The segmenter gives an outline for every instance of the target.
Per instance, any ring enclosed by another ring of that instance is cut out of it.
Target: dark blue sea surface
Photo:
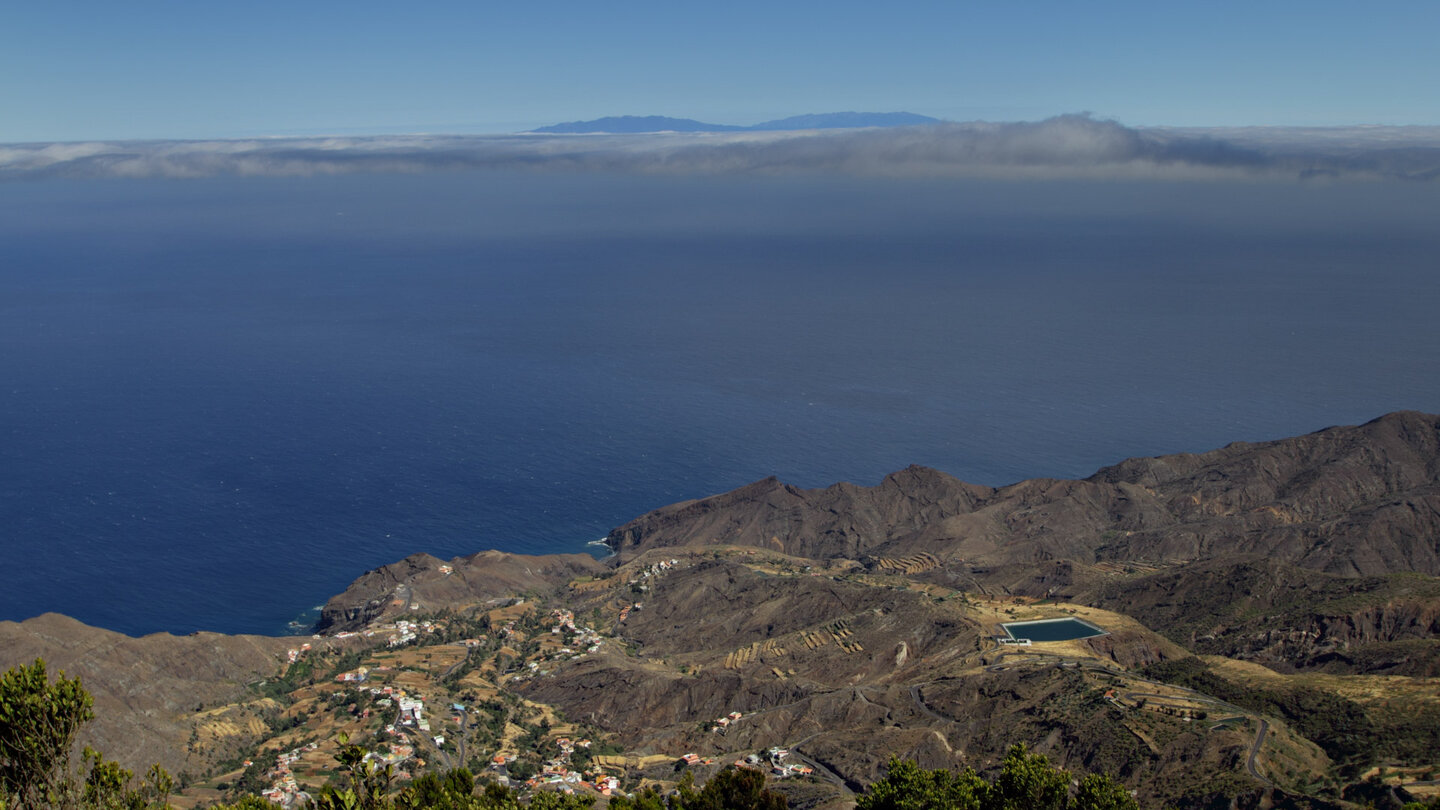
[[[914,462],[983,484],[1084,475],[1121,459],[1288,436],[1403,409],[1440,411],[1440,189],[1436,185],[1011,182],[780,178],[685,178],[461,173],[338,177],[9,183],[0,189],[0,620],[56,611],[127,633],[204,630],[274,633],[367,570],[421,550],[447,558],[491,547],[521,552],[576,552],[629,518],[674,501],[720,492],[772,474],[802,486],[867,483]]]

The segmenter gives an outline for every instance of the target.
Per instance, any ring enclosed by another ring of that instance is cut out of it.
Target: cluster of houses
[[[778,778],[788,778],[796,776],[807,776],[813,774],[813,768],[799,763],[790,763],[786,761],[790,753],[788,749],[773,746],[765,752],[765,756],[751,754],[733,763],[736,767],[765,771]],[[689,766],[714,764],[714,759],[702,758],[692,752],[681,757],[680,761]]]
[[[423,731],[430,731],[430,725],[424,714],[425,707],[423,699],[408,694],[402,689],[389,685],[377,687],[370,687],[364,690],[377,699],[375,704],[383,709],[398,706],[398,710],[395,722],[385,726],[384,730],[389,734],[394,735],[398,733],[401,727],[415,727]],[[370,670],[361,666],[357,670],[336,676],[336,681],[347,682],[363,681]]]
[[[335,681],[342,683],[357,683],[364,682],[368,677],[370,671],[368,667],[361,666],[354,670],[342,673],[335,676]]]
[[[425,620],[417,623],[404,620],[396,620],[393,625],[393,635],[389,638],[388,646],[397,647],[415,640],[421,632],[429,634],[437,632],[444,628],[443,624]],[[383,626],[377,629],[392,629]]]
[[[717,718],[712,724],[711,731],[715,733],[725,733],[731,724],[742,718],[743,714],[737,711],[729,713],[726,717]]]
[[[649,586],[644,582],[652,577],[655,577],[678,566],[680,562],[676,559],[670,559],[654,563],[638,571],[635,577],[626,582],[640,592],[649,591]],[[618,618],[618,623],[623,623],[628,619],[632,611],[643,609],[643,603],[637,602],[621,607]]]
[[[597,774],[592,777],[593,781],[591,783],[598,792],[605,796],[611,796],[620,791],[620,778],[611,775]]]
[[[424,701],[417,697],[410,697],[401,691],[396,698],[399,706],[399,714],[397,720],[397,725],[414,726],[425,732],[430,730],[429,722],[424,718]]]
[[[560,752],[560,757],[557,761],[562,760],[567,764],[577,747],[588,749],[592,746],[592,741],[588,739],[574,740],[564,737],[560,737],[555,741]]]
[[[287,651],[287,661],[292,664],[296,662],[302,654],[311,650],[312,644],[306,643],[297,648],[292,648]]]
[[[811,776],[815,770],[811,767],[800,763],[787,762],[790,753],[788,749],[777,747],[771,747],[767,752],[771,775],[777,778],[788,778],[798,776]]]
[[[599,652],[603,643],[603,637],[591,627],[576,625],[573,612],[565,609],[556,609],[551,611],[550,618],[552,623],[549,629],[550,634],[559,636],[568,631],[573,634],[569,641],[552,650],[545,656],[545,660],[571,660],[578,659],[589,653]],[[542,673],[540,660],[530,660],[525,665],[526,672],[510,677],[511,682],[519,682]],[[498,629],[497,635],[507,635],[513,632],[513,621]]]
[[[679,565],[678,559],[669,559],[652,564],[637,572],[635,577],[628,580],[627,584],[634,586],[641,591],[649,590],[645,580],[659,575]]]
[[[389,633],[389,646],[396,647],[416,639],[420,633],[434,633],[444,629],[444,623],[428,621],[412,622],[408,620],[398,620],[393,623],[377,625],[361,631],[345,631],[335,634],[334,638],[340,640],[357,637],[372,638],[379,634]],[[302,645],[301,651],[308,650],[310,645]],[[291,650],[292,654],[298,655],[297,651]],[[322,637],[316,634],[317,639]],[[295,660],[292,656],[291,661]]]
[[[391,742],[388,751],[384,753],[372,752],[366,754],[365,761],[377,761],[383,764],[396,764],[411,758],[414,754],[413,746],[405,743]]]
[[[593,653],[598,651],[602,642],[602,637],[593,629],[589,627],[576,625],[573,612],[565,609],[557,609],[552,611],[551,617],[554,623],[550,629],[551,634],[559,635],[568,630],[575,635],[570,642],[575,648],[583,648],[585,652]],[[560,653],[575,653],[574,649],[562,647]]]
[[[556,740],[560,755],[544,763],[538,774],[524,781],[524,786],[533,789],[553,790],[571,795],[579,790],[592,790],[604,796],[614,795],[620,791],[620,781],[618,777],[606,774],[597,767],[582,773],[571,769],[571,758],[576,748],[590,748],[593,743],[589,739],[573,740],[562,736]],[[492,769],[500,770],[515,759],[515,755],[497,754],[492,761]]]
[[[278,804],[287,809],[304,804],[310,800],[309,794],[301,790],[292,772],[292,767],[306,751],[313,751],[318,747],[318,743],[312,742],[307,745],[281,754],[277,758],[277,764],[271,773],[272,783],[261,792],[261,796],[268,801]]]

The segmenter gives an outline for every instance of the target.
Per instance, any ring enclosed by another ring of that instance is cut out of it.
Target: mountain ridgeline
[[[939,119],[907,112],[875,113],[851,112],[798,115],[747,126],[706,123],[692,119],[661,116],[612,116],[586,121],[565,122],[536,129],[534,133],[561,134],[586,134],[590,133],[631,134],[669,132],[747,132],[911,126],[916,126],[940,123]]]
[[[987,569],[1024,571],[1066,560],[1084,565],[1137,561],[1170,566],[1225,559],[1265,559],[1342,577],[1381,576],[1410,571],[1440,576],[1440,418],[1402,411],[1356,427],[1335,427],[1304,436],[1262,443],[1236,443],[1211,452],[1126,460],[1082,480],[1032,479],[998,489],[967,484],[935,470],[915,466],[893,474],[873,488],[842,483],[818,490],[803,490],[769,478],[725,494],[658,509],[612,531],[606,541],[620,555],[652,548],[717,543],[758,546],[814,558],[899,556],[922,551]]]
[[[996,489],[968,484],[935,470],[915,466],[891,475],[874,488],[843,483],[807,491],[768,478],[725,494],[657,509],[613,530],[606,541],[621,559],[655,549],[720,544],[750,546],[822,560],[854,560],[873,569],[881,561],[925,555],[935,563],[923,576],[938,583],[1000,594],[1075,601],[1142,617],[1148,626],[1198,651],[1253,659],[1284,671],[1315,666],[1329,671],[1404,674],[1440,674],[1440,448],[1440,416],[1398,411],[1357,427],[1334,427],[1294,438],[1258,443],[1235,443],[1210,452],[1129,459],[1081,480],[1032,479]]]

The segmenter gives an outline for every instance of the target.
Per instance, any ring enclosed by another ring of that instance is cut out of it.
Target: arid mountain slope
[[[528,556],[488,550],[446,562],[427,554],[414,554],[399,562],[367,572],[325,604],[317,629],[322,633],[355,629],[382,617],[477,603],[532,591],[550,592],[558,585],[578,576],[591,575],[609,570],[589,554]]]
[[[284,665],[286,649],[299,643],[293,639],[199,633],[181,637],[162,633],[136,638],[94,627],[51,612],[22,622],[0,622],[0,670],[44,658],[52,678],[60,671],[79,679],[95,699],[96,721],[85,728],[85,742],[140,773],[155,761],[176,773],[203,771],[209,764],[205,755],[218,750],[223,753],[261,737],[265,728],[257,712],[227,710],[207,715],[207,711],[247,699],[247,684],[275,676]],[[197,746],[186,746],[193,733]]]
[[[725,494],[663,507],[613,530],[606,540],[620,554],[660,546],[726,544],[762,546],[789,554],[814,558],[857,557],[890,540],[930,535],[949,517],[971,513],[994,496],[994,489],[966,484],[935,470],[914,466],[888,476],[875,488],[838,483],[821,490],[804,490],[768,478]]]
[[[1414,574],[1396,574],[1383,577],[1344,577],[1328,575],[1263,558],[1235,558],[1167,568],[1134,576],[1098,581],[1070,597],[1076,601],[1143,618],[1147,625],[1198,652],[1256,661],[1281,671],[1302,669],[1416,676],[1440,675],[1440,579]]]
[[[1081,481],[1031,480],[996,489],[966,484],[937,471],[915,467],[893,474],[873,488],[839,484],[820,490],[803,490],[770,478],[728,493],[659,509],[613,530],[607,541],[621,555],[650,548],[718,543],[756,546],[819,559],[895,556],[922,551],[983,566],[1030,565],[1058,558],[1088,564],[1113,560],[1171,564],[1258,554],[1304,568],[1347,576],[1379,576],[1408,570],[1440,576],[1440,416],[1400,411],[1357,427],[1337,427],[1294,438],[1255,444],[1236,443],[1212,452],[1127,460]]]
[[[785,745],[855,789],[879,777],[890,755],[913,757],[932,767],[991,766],[1018,740],[1033,744],[1072,768],[1121,770],[1149,796],[1166,795],[1166,782],[1198,786],[1206,767],[1227,768],[1247,742],[1240,734],[1189,735],[1148,747],[1137,740],[1120,708],[1103,699],[1105,679],[1125,665],[1184,656],[1184,650],[1120,616],[1094,612],[1113,632],[1098,643],[1076,649],[1091,669],[1059,667],[1059,657],[1008,655],[991,638],[1016,601],[975,604],[951,591],[888,574],[871,575],[852,565],[822,566],[804,558],[718,546],[711,552],[690,548],[668,557],[658,549],[620,567],[614,576],[574,589],[565,599],[577,616],[615,617],[617,605],[625,612],[612,631],[633,653],[610,651],[524,677],[516,688],[528,698],[558,707],[566,717],[596,725],[633,749],[722,755]],[[740,718],[720,729],[716,721],[733,712]]]

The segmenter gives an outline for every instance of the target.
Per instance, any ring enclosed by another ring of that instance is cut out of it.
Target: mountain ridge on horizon
[[[749,132],[820,129],[914,126],[943,123],[941,119],[907,112],[889,112],[879,113],[846,111],[842,112],[796,115],[749,125],[714,124],[692,119],[656,115],[644,116],[625,115],[619,116],[607,116],[590,120],[564,122],[535,129],[528,132],[550,134],[633,134],[667,132]]]

